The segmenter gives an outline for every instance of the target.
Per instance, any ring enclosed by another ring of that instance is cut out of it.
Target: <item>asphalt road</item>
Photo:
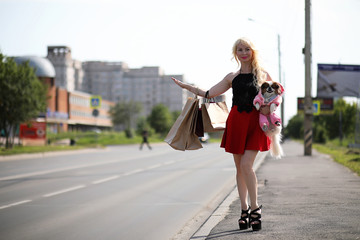
[[[8,240],[45,239],[59,240],[84,239],[129,239],[133,240],[140,239],[171,239],[179,235],[190,236],[205,220],[231,190],[235,184],[235,169],[231,155],[219,148],[219,144],[208,144],[201,150],[183,152],[174,150],[165,144],[156,144],[150,152],[145,145],[141,152],[136,145],[109,147],[104,150],[90,150],[59,154],[34,155],[34,157],[0,159],[0,239]]]

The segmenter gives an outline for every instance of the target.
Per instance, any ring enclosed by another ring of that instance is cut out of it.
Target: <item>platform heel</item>
[[[251,207],[250,209],[250,205],[249,208],[246,210],[242,210],[241,214],[241,218],[238,221],[240,230],[243,230],[248,229],[249,225],[249,214]]]
[[[249,218],[250,223],[249,223],[253,230],[253,231],[257,231],[261,230],[262,226],[261,223],[261,213],[258,212],[262,209],[262,204],[260,207],[256,209],[251,211],[250,214]]]

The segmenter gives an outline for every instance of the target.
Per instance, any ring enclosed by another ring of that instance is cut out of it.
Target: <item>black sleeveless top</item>
[[[257,80],[254,81],[254,77],[253,73],[241,74],[241,73],[235,77],[232,82],[233,96],[232,102],[232,106],[236,105],[239,112],[245,111],[248,113],[252,111],[253,107],[253,101],[259,90],[256,84]]]

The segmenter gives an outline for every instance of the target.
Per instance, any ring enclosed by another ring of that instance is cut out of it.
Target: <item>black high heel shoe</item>
[[[260,207],[256,209],[251,211],[250,214],[249,218],[250,223],[249,223],[253,230],[253,231],[257,231],[261,230],[261,213],[258,213],[258,211],[260,211],[262,207],[262,204]]]
[[[250,206],[249,206],[247,210],[242,210],[241,215],[241,217],[238,221],[240,230],[243,230],[248,229],[249,225],[248,218],[249,218]]]

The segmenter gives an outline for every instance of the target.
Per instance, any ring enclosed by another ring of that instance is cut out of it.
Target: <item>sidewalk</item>
[[[257,172],[259,187],[259,204],[263,205],[262,213],[263,229],[257,233],[250,230],[240,231],[238,227],[238,221],[240,214],[240,202],[238,198],[230,205],[229,211],[223,220],[214,227],[206,239],[219,239],[223,240],[238,239],[287,239],[335,239],[348,240],[360,239],[360,178],[345,167],[331,160],[328,156],[320,154],[313,150],[312,156],[303,156],[303,145],[292,141],[287,141],[283,145],[286,156],[280,160],[276,160],[268,156]],[[199,236],[190,239],[204,238]]]

